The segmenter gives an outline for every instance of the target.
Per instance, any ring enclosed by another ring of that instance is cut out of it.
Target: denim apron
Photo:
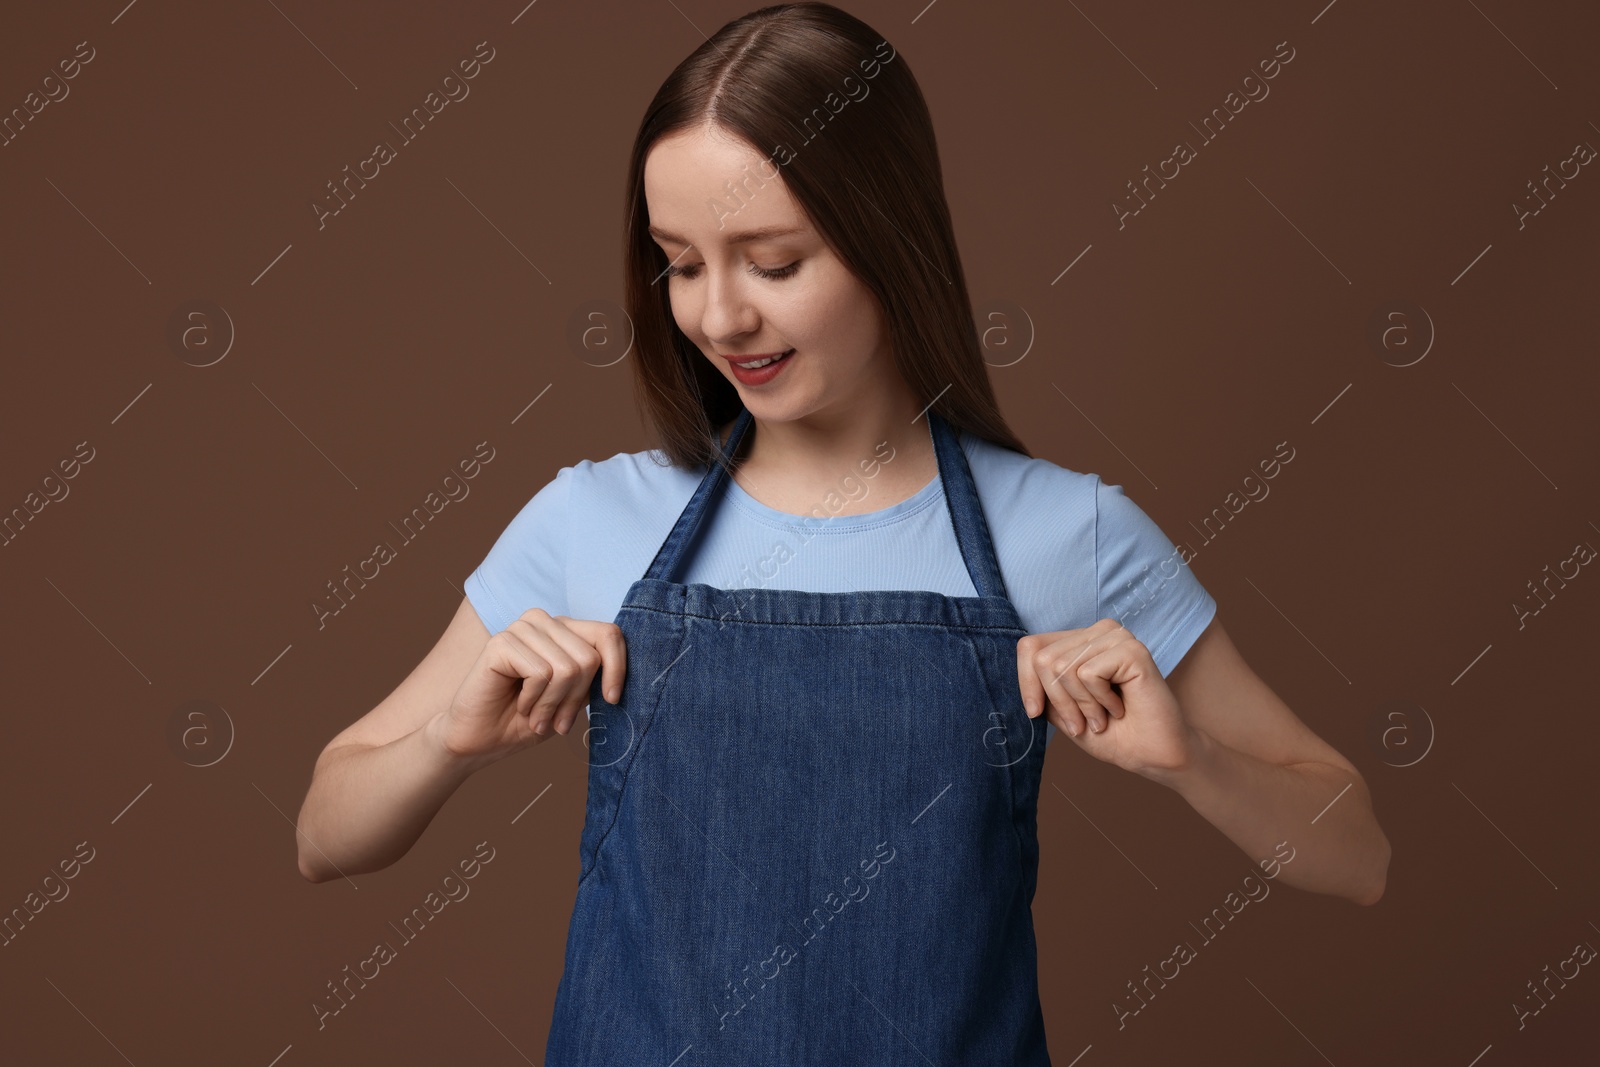
[[[957,598],[917,589],[832,593],[675,583],[672,576],[724,489],[729,473],[714,460],[642,579],[632,583],[615,621],[626,639],[627,675],[620,703],[604,701],[597,672],[590,694],[588,793],[577,891],[546,1051],[548,1067],[686,1067],[710,1064],[1048,1067],[1031,909],[1039,861],[1035,821],[1046,738],[1025,713],[1018,685],[1016,643],[1026,632],[1006,592],[968,463],[950,426],[929,408],[928,418],[953,531],[977,596]],[[744,408],[721,450],[733,458],[753,418]]]

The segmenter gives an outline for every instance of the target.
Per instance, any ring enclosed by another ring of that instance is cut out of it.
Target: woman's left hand
[[[1103,619],[1086,628],[1027,635],[1018,641],[1019,683],[1029,718],[1047,717],[1091,756],[1152,778],[1189,766],[1199,740],[1144,644],[1113,619]]]

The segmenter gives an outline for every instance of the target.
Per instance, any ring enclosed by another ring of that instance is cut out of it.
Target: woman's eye
[[[784,267],[768,270],[752,263],[748,269],[749,273],[768,279],[776,280],[791,277],[798,271],[800,261],[796,261]],[[698,276],[701,265],[696,264],[682,267],[670,266],[664,271],[668,277],[682,277],[688,279],[692,279]]]
[[[787,278],[795,274],[799,266],[799,260],[783,267],[772,270],[768,270],[753,264],[749,267],[750,272],[764,278],[773,279]]]

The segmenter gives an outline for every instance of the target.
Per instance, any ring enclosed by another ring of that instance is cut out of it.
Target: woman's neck
[[[828,514],[846,515],[877,511],[907,499],[929,484],[938,472],[927,414],[919,401],[908,395],[903,401],[874,411],[855,410],[846,418],[819,417],[775,422],[756,421],[746,432],[734,470],[734,481],[758,502],[786,514],[807,515],[821,504]],[[725,441],[731,423],[722,429],[721,440]]]

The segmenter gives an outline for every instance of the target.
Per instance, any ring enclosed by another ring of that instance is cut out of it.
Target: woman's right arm
[[[387,867],[406,853],[455,789],[475,771],[521,749],[568,730],[586,704],[593,676],[602,668],[607,693],[620,692],[625,668],[625,645],[615,624],[550,616],[541,609],[532,609],[492,636],[466,598],[433,649],[386,699],[333,738],[319,756],[297,823],[298,867],[304,878],[317,882]]]

